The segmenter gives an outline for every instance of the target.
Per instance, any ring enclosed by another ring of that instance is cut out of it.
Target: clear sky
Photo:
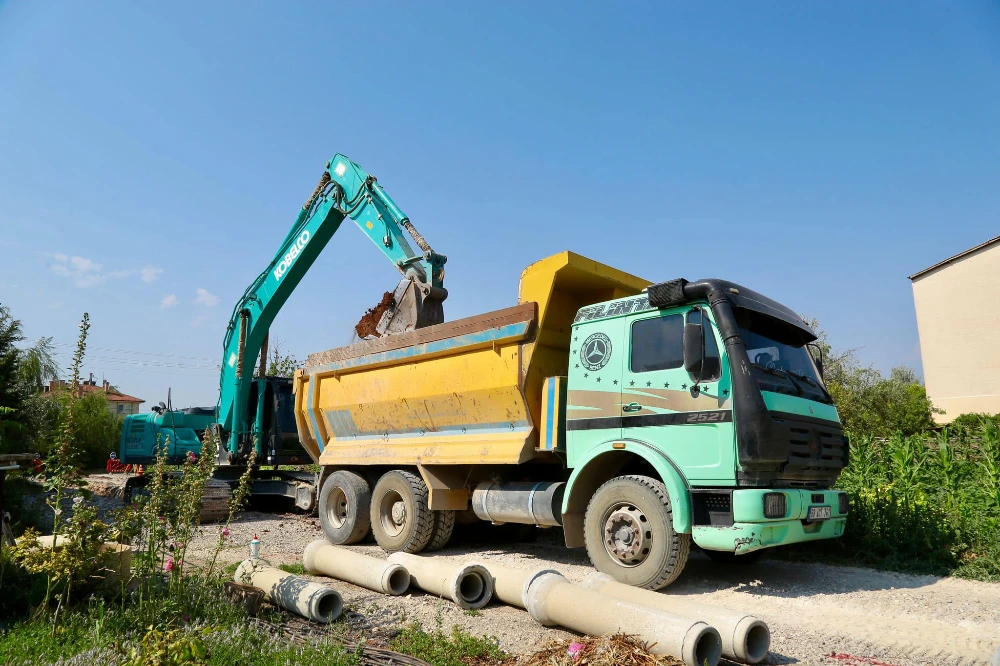
[[[908,275],[1000,233],[1000,5],[996,2],[573,3],[537,2],[51,2],[0,2],[0,295],[31,336],[52,335],[67,362],[81,312],[89,311],[93,325],[87,370],[154,404],[172,387],[175,406],[215,403],[224,329],[234,300],[268,262],[331,155],[343,151],[373,173],[439,253],[448,254],[446,318],[453,319],[514,304],[520,270],[537,259],[567,248],[652,280],[721,276],[750,286],[821,322],[837,348],[861,347],[861,358],[884,369],[900,364],[919,367],[918,340]],[[350,342],[353,323],[399,276],[352,224],[343,226],[279,316],[272,331],[297,357]]]

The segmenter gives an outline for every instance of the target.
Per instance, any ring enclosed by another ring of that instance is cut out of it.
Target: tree
[[[295,371],[301,364],[293,355],[285,353],[285,343],[282,339],[275,338],[269,349],[266,371],[267,376],[286,377],[292,377]]]
[[[0,305],[0,452],[10,450],[30,434],[25,422],[24,405],[27,395],[24,385],[20,380],[19,371],[21,352],[17,345],[24,339],[20,321],[12,316],[9,307]]]
[[[87,466],[99,466],[106,462],[110,453],[118,448],[123,419],[110,411],[108,401],[103,393],[93,392],[71,402],[74,423],[73,438],[73,445],[81,454]]]
[[[870,365],[865,365],[857,358],[857,349],[838,351],[829,344],[827,335],[814,318],[810,323],[819,336],[815,346],[822,352],[825,382],[846,429],[858,434],[886,437],[898,432],[908,436],[933,428],[933,413],[936,411],[928,398],[925,389],[912,369],[904,367],[893,368],[889,377],[885,377],[879,370]],[[814,351],[814,357],[819,358],[820,354]]]
[[[58,368],[54,356],[54,352],[51,337],[41,337],[33,345],[20,352],[18,372],[18,379],[26,388],[36,393],[40,391],[45,383],[58,378]]]

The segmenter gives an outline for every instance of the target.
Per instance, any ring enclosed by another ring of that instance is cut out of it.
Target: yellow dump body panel
[[[650,283],[566,251],[532,265],[522,273],[518,306],[465,319],[313,354],[295,377],[295,406],[300,440],[313,460],[325,465],[518,464],[546,454],[537,450],[544,378],[566,375],[572,322],[577,310],[586,305],[637,293]]]

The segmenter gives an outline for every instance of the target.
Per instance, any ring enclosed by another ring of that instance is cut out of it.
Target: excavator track
[[[201,524],[221,522],[228,517],[230,500],[232,495],[232,489],[229,483],[218,479],[209,479],[205,485],[201,506],[200,519]]]

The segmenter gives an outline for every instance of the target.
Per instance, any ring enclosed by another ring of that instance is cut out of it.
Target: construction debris
[[[366,339],[380,336],[376,328],[383,314],[395,307],[396,303],[392,292],[387,291],[383,295],[381,301],[375,306],[367,310],[355,327],[355,332],[359,339]]]
[[[516,662],[517,666],[682,666],[684,662],[670,656],[650,654],[649,647],[636,637],[623,634],[616,634],[608,637],[598,638],[585,637],[553,642],[532,654],[521,657]]]

